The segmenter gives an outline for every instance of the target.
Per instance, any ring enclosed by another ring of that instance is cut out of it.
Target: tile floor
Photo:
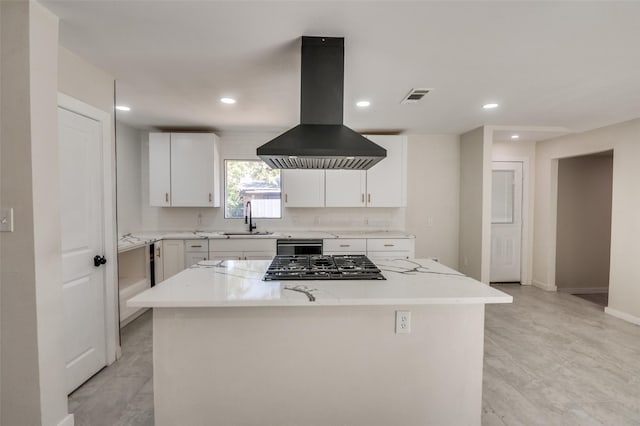
[[[604,314],[601,306],[568,294],[546,292],[530,286],[509,285],[494,286],[514,296],[514,303],[509,305],[488,305],[486,310],[485,345],[482,424],[486,426],[523,425],[580,425],[640,425],[640,327],[625,322]],[[151,426],[153,421],[151,313],[147,312],[122,330],[122,358],[111,366],[104,369],[69,397],[69,408],[75,415],[76,426]]]

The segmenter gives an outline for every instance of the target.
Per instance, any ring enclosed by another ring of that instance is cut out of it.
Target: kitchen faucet
[[[253,224],[252,221],[251,205],[251,201],[247,201],[245,207],[245,224],[249,224],[249,232],[251,232],[255,229],[256,229],[257,225]]]

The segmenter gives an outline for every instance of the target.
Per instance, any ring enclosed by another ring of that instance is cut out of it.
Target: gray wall
[[[608,155],[593,155],[568,158],[559,160],[558,175],[557,243],[556,250],[556,285],[561,291],[577,292],[581,289],[590,290],[608,288],[610,260],[612,178],[613,172],[613,156],[610,151]]]

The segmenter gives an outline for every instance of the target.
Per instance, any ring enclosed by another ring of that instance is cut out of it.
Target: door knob
[[[99,266],[107,263],[107,261],[105,257],[104,256],[96,255],[93,260],[94,261],[94,265],[95,267],[99,267]]]

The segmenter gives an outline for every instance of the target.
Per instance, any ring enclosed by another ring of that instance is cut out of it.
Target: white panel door
[[[325,185],[325,174],[324,170],[311,170],[303,169],[299,170],[282,170],[282,190],[285,207],[324,207]]]
[[[366,137],[373,142],[381,146],[387,150],[387,157],[375,165],[367,171],[367,205],[371,207],[406,207],[405,170],[406,137],[393,135],[370,135]]]
[[[205,133],[171,133],[171,203],[173,207],[179,206],[190,207],[214,207],[215,184],[214,173],[214,135]]]
[[[170,133],[149,133],[149,191],[150,205],[153,206],[167,207],[171,205],[171,190]]]
[[[325,179],[325,207],[362,207],[366,206],[366,171],[352,170],[326,170]]]
[[[493,162],[492,181],[492,215],[491,238],[491,259],[490,282],[521,282],[522,212],[522,187],[523,179],[521,162]]]
[[[59,108],[59,143],[61,219],[61,234],[65,333],[66,389],[69,393],[106,365],[105,288],[105,267],[94,265],[94,256],[104,256],[103,175],[101,123],[64,109]]]

